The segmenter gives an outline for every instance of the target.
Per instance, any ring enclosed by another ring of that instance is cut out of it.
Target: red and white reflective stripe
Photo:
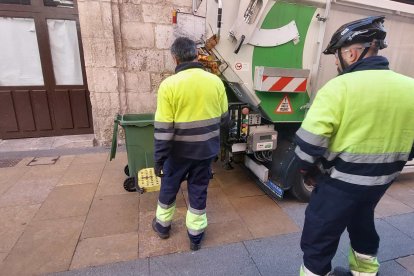
[[[301,93],[306,92],[307,84],[307,78],[287,77],[273,77],[263,75],[262,80],[261,87],[260,91],[279,92],[294,92]]]

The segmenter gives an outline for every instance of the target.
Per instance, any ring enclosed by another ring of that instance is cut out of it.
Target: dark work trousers
[[[159,197],[159,202],[165,205],[172,205],[176,200],[176,196],[180,188],[181,182],[187,178],[187,186],[190,207],[199,210],[203,210],[206,208],[207,190],[210,179],[212,175],[211,170],[211,165],[213,158],[203,160],[199,160],[180,158],[170,158],[165,161],[163,168],[163,173],[164,175],[161,179],[161,187]],[[194,236],[188,233],[190,240],[195,243],[200,243],[204,233]],[[158,222],[156,226],[162,233],[168,231],[169,229],[164,229]]]
[[[386,191],[390,184],[378,186],[369,186],[356,185],[338,181],[326,176],[321,176],[317,182],[317,187],[313,190],[310,201],[305,213],[305,221],[301,241],[301,247],[304,254],[303,258],[305,267],[312,272],[319,275],[324,275],[331,271],[331,261],[335,254],[338,246],[341,234],[347,229],[350,239],[352,248],[357,252],[368,255],[376,255],[379,245],[379,237],[376,231],[374,221],[374,210],[377,204]]]

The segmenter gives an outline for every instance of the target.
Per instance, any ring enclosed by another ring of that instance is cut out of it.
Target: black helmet
[[[333,35],[330,42],[327,47],[323,53],[326,54],[334,54],[340,48],[356,43],[371,43],[375,39],[377,40],[376,44],[379,49],[383,49],[388,46],[384,40],[386,36],[386,31],[384,28],[383,23],[386,16],[372,16],[366,18],[355,21],[345,24],[338,29]]]

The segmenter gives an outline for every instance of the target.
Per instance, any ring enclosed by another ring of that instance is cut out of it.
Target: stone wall
[[[91,101],[95,136],[99,145],[108,145],[112,138],[113,122],[114,114],[154,112],[156,107],[156,93],[160,82],[174,71],[174,63],[170,54],[169,49],[173,41],[172,10],[177,9],[184,12],[191,12],[192,0],[78,0],[79,15],[87,78]]]

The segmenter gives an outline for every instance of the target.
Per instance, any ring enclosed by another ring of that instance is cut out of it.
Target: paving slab
[[[232,221],[223,222],[215,223],[209,223],[207,228],[205,232],[205,236],[202,245],[203,248],[218,246],[226,244],[234,243],[247,240],[250,240],[254,238],[245,224],[240,220],[234,220]]]
[[[119,170],[123,172],[126,165],[128,165],[128,162],[127,155],[126,151],[117,151],[115,158],[110,161],[109,158],[107,161],[105,167],[105,169],[110,169]]]
[[[85,219],[85,217],[75,217],[56,220],[39,221],[31,223],[1,265],[0,270],[3,275],[29,275],[47,273],[59,271],[63,271],[68,269]]]
[[[380,238],[380,244],[378,252],[378,258],[380,262],[382,262],[398,258],[412,254],[414,251],[414,240],[396,228],[387,221],[392,217],[382,219],[376,219],[375,221],[376,229]],[[344,254],[348,254],[350,246],[349,237],[347,232],[345,231],[341,238],[339,248]]]
[[[308,205],[307,203],[303,203],[297,202],[297,200],[290,198],[285,199],[276,201],[276,204],[281,207],[284,212],[288,214],[288,215],[295,223],[300,229],[303,229],[305,217],[305,211]]]
[[[189,251],[189,237],[188,239],[185,223],[185,216],[188,208],[177,208],[173,220],[169,238],[164,240],[158,237],[158,235],[152,230],[152,221],[155,215],[154,211],[140,212],[139,219],[139,239],[138,246],[139,258],[144,258],[148,257],[164,255],[173,253]]]
[[[397,262],[392,260],[393,261],[389,261],[381,263],[380,266],[379,275],[384,276],[413,276],[414,274],[409,271],[402,266]]]
[[[380,201],[377,206],[375,210],[375,217],[378,218],[386,217],[396,215],[414,212],[414,208],[412,208],[389,195],[385,194]]]
[[[0,268],[1,266],[1,265],[4,260],[8,254],[9,253],[1,252],[0,253]]]
[[[129,276],[149,276],[149,259],[140,259],[136,260],[127,262],[120,262],[112,264],[105,265],[74,270],[63,272],[58,273],[48,274],[48,276],[112,276],[116,275]]]
[[[36,205],[20,206],[0,208],[0,252],[8,253],[13,247],[32,219],[36,213],[40,206],[40,204]]]
[[[130,194],[99,197],[95,197],[87,217],[84,228],[82,232],[81,239],[96,237],[100,237],[119,234],[134,232],[138,231],[138,214],[139,198],[137,193],[130,193]]]
[[[408,172],[404,173],[401,173],[398,177],[396,181],[396,183],[400,183],[409,185],[411,188],[414,184],[414,172]],[[410,162],[414,164],[414,161],[412,161]]]
[[[100,181],[105,163],[104,162],[94,163],[75,163],[74,159],[71,164],[65,173],[62,177],[57,185],[59,186],[68,185],[76,185],[83,184],[98,183]]]
[[[239,170],[234,171],[222,173],[218,172],[215,176],[221,187],[225,195],[229,197],[234,197],[236,198],[253,196],[264,195],[264,193],[258,186],[253,179],[244,172]]]
[[[295,234],[280,235],[280,236],[261,239],[249,241],[245,241],[244,243],[250,255],[257,266],[262,276],[268,275],[295,276],[299,275],[299,271],[302,260],[303,254],[300,248],[300,233],[293,233]],[[347,266],[347,260],[345,254],[344,256],[339,250],[333,260],[333,267],[338,266]]]
[[[124,189],[123,186],[124,180],[127,178],[123,171],[124,170],[112,169],[108,169],[105,167],[101,176],[99,183],[98,188],[96,192],[96,196],[116,195],[121,194],[128,194],[129,192]]]
[[[34,220],[56,219],[70,217],[85,216],[87,215],[94,196],[96,190],[97,184],[84,184],[80,185],[60,186],[53,189],[45,201],[36,215]]]
[[[230,200],[235,209],[249,229],[254,238],[258,238],[295,232],[300,231],[297,225],[284,213],[280,207],[267,196],[251,196],[253,197],[235,198],[230,198]]]
[[[64,156],[59,156],[59,158],[55,164],[55,166],[69,167],[73,161],[75,157],[75,155],[62,155]]]
[[[100,163],[104,163],[108,160],[109,156],[109,153],[95,153],[91,154],[86,154],[76,155],[76,156],[72,162],[74,164],[87,164]]]
[[[18,181],[24,174],[28,169],[23,169],[14,167],[12,168],[0,168],[0,196],[2,195],[15,184],[18,182]]]
[[[158,190],[157,192],[152,192],[144,193],[139,195],[140,199],[139,206],[139,211],[142,212],[148,212],[152,211],[155,217],[155,212],[157,208],[157,205],[159,194]],[[181,191],[177,193],[176,202],[176,207],[186,207],[186,206],[184,198],[183,194]]]
[[[405,204],[412,208],[414,208],[414,187],[412,187],[401,181],[393,184],[390,187],[387,191],[386,194],[390,196],[396,200]]]
[[[384,218],[385,221],[389,223],[393,226],[398,229],[405,234],[409,236],[414,240],[414,213],[409,213],[407,214],[406,214]]]
[[[409,255],[411,256],[404,257],[396,260],[398,263],[411,273],[414,273],[414,255]]]
[[[42,166],[41,169],[31,167],[21,178],[0,197],[0,207],[24,205],[32,205],[42,203],[53,189],[61,178],[66,168],[52,166]]]
[[[134,232],[130,233],[109,236],[94,238],[90,238],[80,241],[77,247],[71,264],[70,269],[75,269],[106,264],[137,259],[138,257],[138,232]]]
[[[241,243],[237,243],[231,245],[206,249],[202,249],[196,252],[177,254],[153,258],[150,259],[150,274],[163,276],[170,275],[243,275],[247,275],[251,276],[260,274],[255,264],[250,257],[243,244]]]
[[[217,187],[216,188],[212,188],[208,190],[206,211],[209,224],[210,223],[219,223],[237,220],[240,220],[241,218],[231,203],[228,198],[223,192],[221,188]],[[188,206],[189,204],[189,200],[187,192],[183,192],[186,200]]]

